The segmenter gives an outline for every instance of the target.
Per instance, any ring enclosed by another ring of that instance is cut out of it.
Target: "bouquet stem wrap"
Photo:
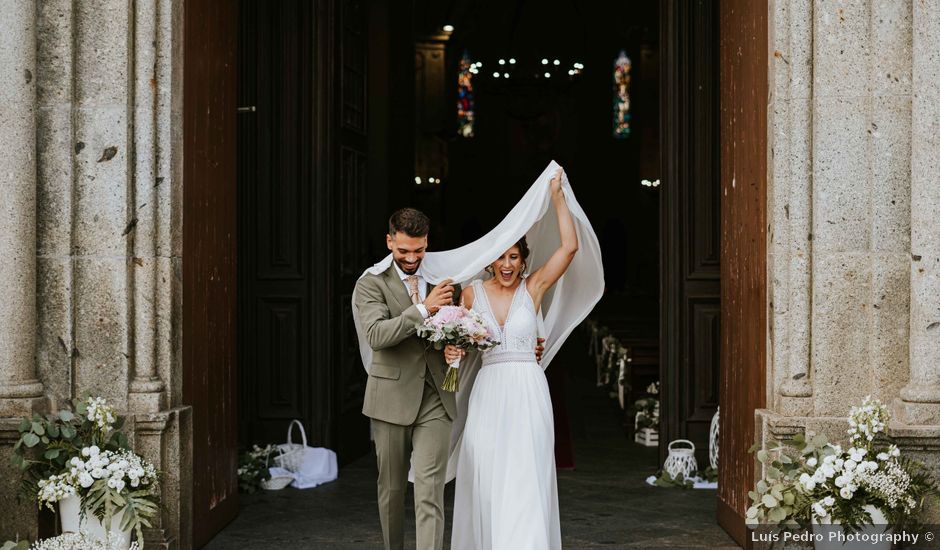
[[[446,374],[445,379],[442,385],[443,390],[451,392],[457,392],[459,388],[459,382],[458,384],[459,374],[458,374],[460,363],[459,357],[454,363],[450,364]]]

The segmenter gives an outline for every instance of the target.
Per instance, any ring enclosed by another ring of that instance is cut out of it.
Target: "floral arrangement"
[[[250,449],[242,453],[239,458],[239,466],[237,472],[240,490],[249,494],[255,493],[258,489],[262,481],[270,479],[269,462],[272,456],[277,453],[277,446],[269,444],[263,448],[255,445]]]
[[[465,349],[472,349],[485,350],[494,347],[500,343],[496,338],[493,332],[481,315],[462,306],[443,306],[434,315],[417,325],[417,335],[421,338],[426,340],[436,349],[442,349],[446,345],[453,345]],[[442,389],[453,392],[458,390],[458,378],[459,360],[448,369]]]
[[[659,417],[660,411],[659,400],[655,397],[645,397],[636,401],[634,407],[636,411],[636,429],[638,430],[646,428],[657,429],[659,424]]]
[[[757,458],[764,466],[764,475],[749,494],[752,504],[746,514],[748,524],[773,524],[805,527],[813,521],[821,523],[841,523],[848,532],[855,532],[863,525],[872,523],[871,515],[864,507],[870,505],[881,510],[891,525],[906,529],[917,529],[919,516],[928,498],[936,498],[938,490],[937,484],[923,464],[902,455],[896,445],[886,443],[882,435],[890,417],[889,410],[879,401],[868,396],[861,405],[851,409],[848,419],[849,449],[830,443],[823,435],[799,434],[778,448],[757,451]]]
[[[635,428],[639,430],[647,428],[654,429],[658,429],[660,410],[660,405],[658,397],[660,385],[659,381],[655,381],[645,388],[648,396],[637,400],[634,405],[635,415]]]
[[[99,539],[83,531],[79,533],[65,533],[55,537],[38,541],[31,546],[25,541],[15,542],[8,542],[0,546],[0,550],[124,550],[123,538],[109,532],[106,540]],[[129,550],[139,550],[139,545],[135,542],[130,545]]]
[[[153,465],[130,450],[127,438],[120,430],[125,422],[103,398],[89,396],[71,401],[72,410],[64,410],[44,416],[37,414],[22,420],[19,427],[20,437],[14,446],[13,462],[24,472],[20,496],[37,499],[40,507],[54,508],[55,503],[73,495],[80,498],[82,514],[90,512],[110,531],[112,517],[123,512],[120,530],[133,529],[139,542],[143,540],[142,527],[152,527],[151,520],[159,511],[157,492],[158,474]]]

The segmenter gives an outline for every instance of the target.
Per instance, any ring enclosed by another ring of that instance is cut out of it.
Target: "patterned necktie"
[[[405,280],[408,286],[409,290],[410,297],[413,304],[418,304],[420,300],[419,296],[418,283],[418,277],[415,275],[410,275],[405,278]]]

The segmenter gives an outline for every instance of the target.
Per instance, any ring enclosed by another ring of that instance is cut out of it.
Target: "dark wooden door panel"
[[[743,547],[747,542],[744,514],[749,504],[748,493],[755,475],[755,459],[746,451],[755,441],[754,411],[765,406],[766,390],[767,303],[766,242],[767,213],[766,196],[768,65],[767,60],[768,26],[768,6],[765,0],[721,0],[721,162],[722,324],[734,328],[723,333],[721,340],[721,417],[720,444],[722,461],[719,473],[719,522]]]
[[[239,218],[241,271],[240,304],[242,309],[240,386],[243,405],[240,409],[242,443],[283,442],[289,421],[296,418],[302,420],[313,444],[323,444],[312,405],[318,398],[313,380],[311,321],[314,241],[311,204],[313,11],[308,1],[292,0],[273,2],[242,0],[240,105],[255,108],[242,113],[239,120]]]
[[[239,193],[242,279],[240,303],[244,313],[241,327],[242,443],[282,441],[289,419],[300,418],[306,427],[309,444],[334,448],[344,464],[369,450],[368,421],[361,413],[365,376],[359,356],[349,303],[356,279],[366,264],[364,223],[367,165],[366,53],[365,14],[361,3],[353,0],[279,1],[243,0],[240,104],[257,108],[240,117]]]
[[[192,0],[185,5],[185,40],[183,131],[184,136],[183,235],[183,402],[193,407],[193,546],[200,548],[237,514],[237,417],[234,413],[237,400],[236,369],[236,150],[234,138],[236,130],[236,46],[238,7],[236,1]]]
[[[662,437],[666,442],[679,438],[689,439],[695,442],[700,466],[707,466],[708,436],[711,419],[718,405],[720,318],[719,314],[720,260],[718,121],[719,116],[717,63],[718,41],[717,0],[662,0],[661,9],[663,65],[661,90],[663,94],[663,156],[661,196],[661,333]],[[666,446],[661,444],[661,452],[665,458]]]
[[[345,463],[364,454],[369,450],[369,423],[361,413],[366,378],[359,354],[350,305],[351,292],[361,272],[369,263],[364,229],[367,176],[367,134],[368,109],[366,76],[368,72],[367,59],[366,13],[364,2],[360,0],[339,0],[339,13],[338,37],[340,85],[338,92],[340,119],[337,123],[339,175],[335,195],[338,200],[336,220],[339,268],[336,293],[340,298],[334,309],[337,331],[334,346],[336,360],[332,364],[334,368],[332,376],[335,399],[332,410],[335,420],[335,443],[340,460]]]

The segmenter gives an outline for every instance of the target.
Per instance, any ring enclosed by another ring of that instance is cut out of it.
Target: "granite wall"
[[[0,287],[8,297],[0,302],[0,418],[8,419],[37,410],[54,410],[65,400],[88,391],[104,396],[133,420],[127,424],[136,448],[165,472],[162,487],[166,510],[159,525],[147,534],[148,543],[174,548],[189,540],[191,438],[189,409],[181,405],[180,340],[182,33],[182,0],[1,0],[0,5],[0,144]],[[0,419],[0,539],[36,535],[35,504],[15,505],[8,446],[16,437],[14,421]]]
[[[766,443],[809,428],[844,440],[848,410],[869,394],[891,405],[894,417],[889,434],[940,471],[940,256],[940,28],[940,2],[913,0],[770,0],[770,62],[768,210],[770,217],[768,272],[770,330],[768,336],[768,408],[757,412],[759,432]]]

